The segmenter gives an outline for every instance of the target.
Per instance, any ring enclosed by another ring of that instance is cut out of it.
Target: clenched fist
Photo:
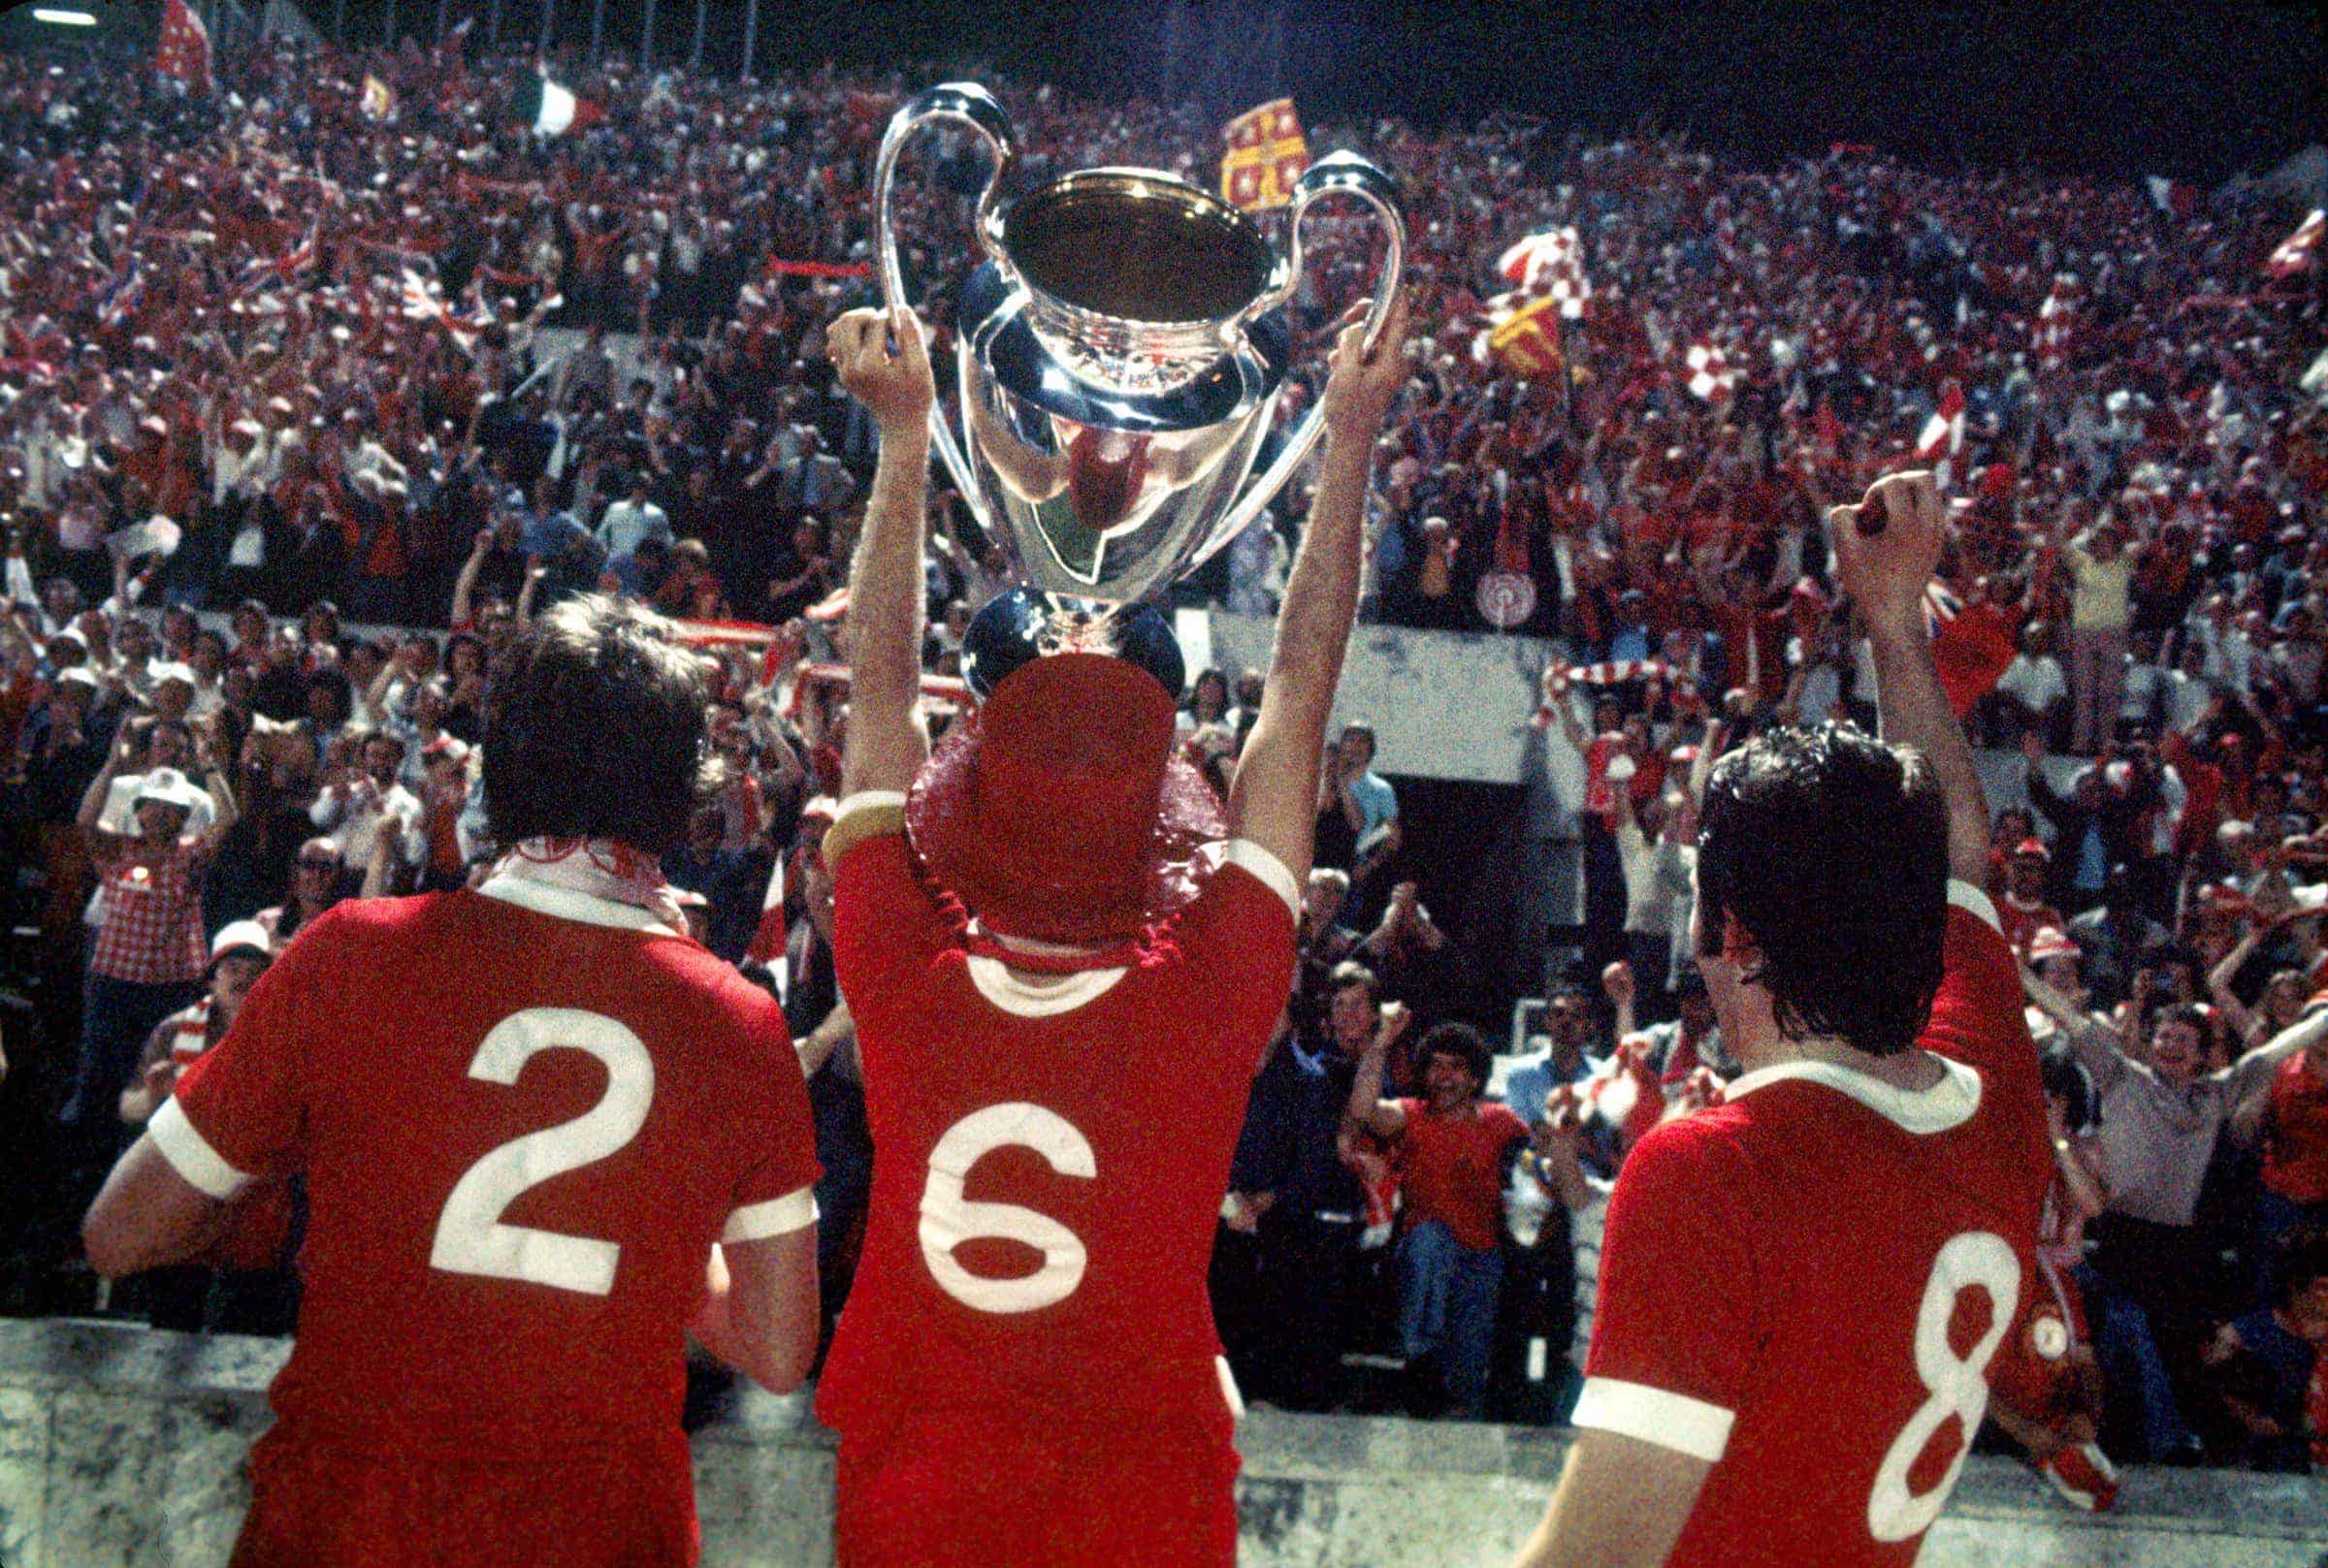
[[[934,400],[934,384],[927,351],[926,331],[913,311],[900,307],[892,312],[862,307],[842,314],[828,329],[827,351],[844,387],[867,406],[884,435],[922,430]]]
[[[1841,586],[1871,624],[1922,624],[1922,602],[1938,564],[1943,540],[1944,508],[1931,473],[1912,470],[1878,479],[1859,505],[1830,509],[1827,531]]]

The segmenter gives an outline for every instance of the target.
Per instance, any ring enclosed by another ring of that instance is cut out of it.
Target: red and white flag
[[[2041,368],[2055,368],[2065,363],[2072,345],[2077,314],[2073,284],[2068,274],[2059,274],[2039,308],[2033,333],[2033,351]]]
[[[1702,400],[1717,401],[1730,396],[1742,376],[1742,371],[1728,363],[1721,350],[1705,340],[1699,340],[1687,349],[1686,361],[1690,373],[1688,389]]]
[[[786,900],[786,855],[780,853],[775,857],[763,897],[763,907],[746,953],[746,962],[769,968],[777,976],[780,999],[787,987],[785,965],[789,944],[789,928],[785,913]]]
[[[2274,278],[2284,278],[2314,267],[2321,240],[2328,232],[2328,210],[2314,208],[2294,233],[2273,252],[2267,263],[2267,270]]]
[[[206,93],[211,90],[210,44],[205,23],[182,0],[166,0],[154,63],[157,71],[183,81],[190,91]]]
[[[1562,227],[1528,236],[1504,252],[1497,264],[1498,274],[1517,290],[1551,298],[1565,319],[1580,319],[1593,290],[1584,272],[1578,232],[1572,227]]]
[[[1938,405],[1919,433],[1915,456],[1919,463],[1934,466],[1936,484],[1944,490],[1948,487],[1950,465],[1960,451],[1964,432],[1965,400],[1960,384],[1954,377],[1944,382]]]

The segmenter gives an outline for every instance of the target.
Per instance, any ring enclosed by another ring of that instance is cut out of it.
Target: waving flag
[[[2013,624],[2004,613],[1986,603],[1967,610],[1953,591],[1936,578],[1926,589],[1923,610],[1938,674],[1954,714],[1961,720],[1979,699],[1993,688],[2016,656]]]
[[[1720,349],[1704,339],[1692,344],[1686,355],[1686,363],[1691,373],[1688,383],[1689,390],[1701,400],[1716,401],[1730,396],[1743,372],[1728,364]]]
[[[2033,336],[2033,348],[2040,367],[2053,368],[2065,363],[2072,344],[2076,318],[2074,283],[2069,274],[2059,274],[2039,308]]]
[[[1488,304],[1488,325],[1473,341],[1473,355],[1478,364],[1494,366],[1520,378],[1536,379],[1555,373],[1564,360],[1556,321],[1558,301],[1548,296],[1528,299],[1516,294],[1504,294]]]
[[[2315,265],[2317,251],[2324,235],[2328,233],[2328,210],[2314,208],[2294,233],[2273,252],[2267,263],[2267,271],[2276,278],[2285,278],[2297,272],[2307,271]]]
[[[544,138],[557,137],[570,129],[589,126],[605,119],[605,109],[601,103],[582,97],[544,75],[539,80],[539,99],[532,119],[532,127],[535,134]]]
[[[206,93],[211,90],[210,44],[205,23],[182,0],[165,0],[162,24],[154,61],[157,72],[182,80],[191,92]]]
[[[1226,148],[1221,165],[1221,191],[1224,198],[1241,208],[1251,209],[1280,207],[1289,203],[1293,184],[1311,162],[1294,102],[1287,98],[1263,104],[1234,118],[1222,129]]]
[[[1496,266],[1500,275],[1518,290],[1548,295],[1559,306],[1565,319],[1580,319],[1593,290],[1583,270],[1578,233],[1573,227],[1562,227],[1526,237],[1503,253]]]
[[[1915,453],[1918,463],[1934,465],[1937,486],[1944,490],[1948,487],[1950,466],[1962,448],[1965,420],[1965,399],[1959,382],[1951,377],[1943,385],[1939,403],[1919,433]]]

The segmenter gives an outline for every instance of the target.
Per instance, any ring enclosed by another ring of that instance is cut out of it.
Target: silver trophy
[[[940,407],[931,411],[932,441],[980,526],[1008,548],[1027,591],[1074,599],[1124,603],[1152,595],[1237,536],[1283,486],[1322,433],[1318,406],[1308,408],[1259,474],[1253,475],[1288,368],[1291,337],[1282,310],[1302,276],[1304,212],[1322,198],[1344,193],[1370,206],[1387,232],[1387,251],[1365,325],[1370,346],[1395,296],[1404,264],[1405,223],[1392,183],[1377,167],[1346,151],[1318,160],[1295,183],[1282,257],[1255,223],[1233,206],[1166,172],[1104,167],[1058,176],[1006,203],[998,195],[1015,154],[1011,124],[986,89],[970,82],[935,86],[905,104],[889,122],[873,179],[884,303],[906,304],[892,214],[893,176],[901,146],[933,120],[963,124],[988,144],[997,163],[979,203],[975,234],[987,258],[963,284],[956,322],[960,442]]]

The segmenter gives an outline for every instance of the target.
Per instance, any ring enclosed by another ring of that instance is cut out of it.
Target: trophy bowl
[[[898,110],[885,135],[875,172],[877,244],[885,304],[906,304],[893,217],[894,170],[904,142],[932,121],[964,125],[989,144],[996,165],[980,200],[974,233],[986,258],[963,283],[955,326],[960,438],[941,408],[931,410],[933,445],[981,527],[1005,545],[1019,580],[1037,593],[1118,604],[1152,596],[1241,533],[1282,488],[1323,432],[1314,403],[1280,438],[1256,475],[1289,367],[1291,339],[1283,309],[1303,273],[1302,217],[1314,203],[1341,194],[1369,206],[1387,233],[1387,251],[1365,325],[1370,344],[1396,293],[1404,261],[1405,222],[1390,179],[1364,158],[1338,152],[1317,162],[1295,183],[1283,255],[1245,211],[1173,175],[1146,169],[1099,168],[1059,176],[1005,203],[998,194],[1015,155],[1012,129],[999,104],[975,82],[932,87]]]

